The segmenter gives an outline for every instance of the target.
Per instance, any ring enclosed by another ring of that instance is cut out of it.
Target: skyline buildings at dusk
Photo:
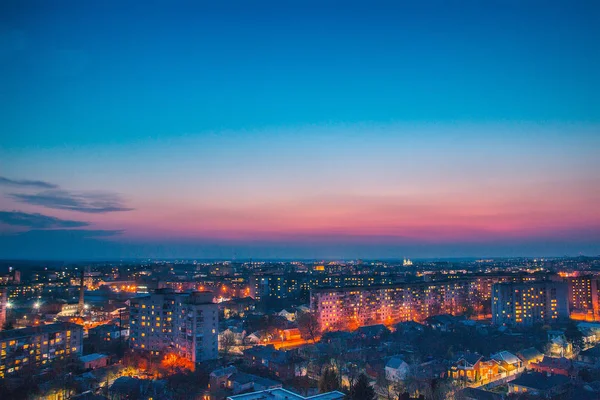
[[[37,2],[6,2],[0,6],[6,23],[0,24],[3,64],[0,131],[0,258],[129,258],[133,257],[216,258],[363,258],[596,255],[600,253],[600,104],[598,100],[600,57],[595,49],[600,36],[598,4],[582,2],[550,2],[544,8],[533,3],[501,7],[474,3],[458,8],[439,1],[426,5],[330,6],[303,10],[276,3],[226,8],[195,5],[181,8],[124,6],[117,14],[107,6],[66,2],[59,7]]]

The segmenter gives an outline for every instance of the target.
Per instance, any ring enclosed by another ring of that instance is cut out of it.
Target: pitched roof
[[[560,386],[565,385],[570,382],[570,378],[566,376],[562,375],[548,375],[543,373],[533,372],[523,374],[519,377],[508,383],[511,385],[516,385],[534,389],[544,391]]]
[[[393,369],[397,369],[403,364],[405,364],[405,361],[400,357],[393,357],[386,363],[385,367],[387,368],[388,367]]]
[[[516,364],[520,362],[521,360],[515,355],[507,351],[502,351],[500,352],[495,354],[490,357],[493,359],[499,361],[503,361],[509,364]]]
[[[543,356],[543,354],[533,347],[532,347],[522,350],[518,353],[524,360],[529,361]]]

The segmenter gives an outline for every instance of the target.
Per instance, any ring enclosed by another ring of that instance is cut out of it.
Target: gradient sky
[[[1,1],[0,12],[0,258],[119,258],[140,257],[253,258],[357,258],[600,255],[600,5],[597,1],[536,1],[312,2],[160,2],[154,3],[53,1]]]

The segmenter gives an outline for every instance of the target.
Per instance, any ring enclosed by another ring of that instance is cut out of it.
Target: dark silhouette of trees
[[[341,382],[340,378],[338,374],[334,369],[330,367],[326,367],[321,375],[319,382],[319,389],[320,393],[333,391],[340,390],[341,386]]]
[[[349,397],[348,395],[349,400],[376,400],[376,395],[374,389],[372,388],[366,375],[361,373],[352,387],[351,386]]]
[[[309,339],[316,343],[316,339],[320,336],[320,328],[318,319],[317,315],[313,313],[306,312],[301,314],[297,318],[297,324],[303,338],[308,340]]]

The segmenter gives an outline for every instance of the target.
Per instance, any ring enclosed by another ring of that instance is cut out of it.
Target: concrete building
[[[83,327],[72,323],[64,322],[0,332],[0,379],[18,371],[33,368],[34,370],[41,367],[48,366],[55,360],[61,360],[71,356],[78,357],[82,355],[83,341]]]
[[[393,285],[366,287],[327,288],[311,290],[310,309],[319,316],[321,330],[357,329],[357,327],[382,323],[387,325],[404,321],[423,321],[432,315],[449,314],[455,315],[463,313],[468,306],[476,307],[485,300],[476,289],[477,281],[457,280],[453,281],[418,283],[405,283]]]
[[[492,290],[492,321],[494,325],[528,326],[538,323],[547,324],[569,319],[568,288],[566,283],[560,282],[543,281],[541,282],[513,283],[504,283],[494,284]]]
[[[159,289],[153,294],[131,300],[130,314],[130,345],[133,349],[147,351],[156,356],[168,351],[172,351],[194,362],[200,362],[218,358],[218,305],[213,302],[213,294],[209,292],[177,293],[170,289]]]
[[[571,318],[579,320],[592,321],[596,321],[600,319],[599,310],[598,287],[598,280],[593,276],[581,276],[577,277],[572,277],[567,279],[568,287],[568,295]]]
[[[6,322],[6,316],[7,312],[8,302],[7,292],[5,288],[0,288],[0,331],[2,331],[4,326]]]

